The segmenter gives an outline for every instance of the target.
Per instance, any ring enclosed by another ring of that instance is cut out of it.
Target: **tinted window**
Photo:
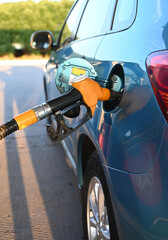
[[[135,18],[137,5],[137,0],[118,0],[114,21],[112,30],[114,31],[118,31],[126,29],[132,24]]]
[[[99,35],[105,33],[110,30],[114,7],[116,0],[89,0],[82,18],[77,34],[77,39],[87,38],[93,36]]]
[[[66,43],[73,40],[75,36],[79,21],[83,11],[84,6],[86,2],[86,0],[79,0],[76,4],[68,17],[62,33],[61,41],[61,45]],[[67,39],[67,42],[66,41]]]

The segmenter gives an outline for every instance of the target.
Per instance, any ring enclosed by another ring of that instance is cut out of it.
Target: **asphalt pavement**
[[[77,185],[77,181],[68,159],[64,152],[61,144],[56,144],[51,141],[47,135],[45,127],[46,121],[44,120],[21,131],[18,131],[0,142],[0,239],[30,240],[33,239],[43,240],[47,239],[66,240],[78,240],[82,239],[82,227],[81,206],[79,198],[79,191]],[[11,120],[16,115],[44,102],[43,83],[43,66],[46,61],[21,61],[20,63],[15,61],[0,61],[0,125],[7,121]]]

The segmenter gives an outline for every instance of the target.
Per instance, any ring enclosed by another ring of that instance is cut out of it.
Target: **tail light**
[[[168,123],[168,50],[164,50],[166,51],[161,51],[153,53],[149,55],[146,62],[148,74],[150,79],[153,90],[159,105]]]

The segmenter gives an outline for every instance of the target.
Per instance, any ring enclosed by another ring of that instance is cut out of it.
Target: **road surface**
[[[61,145],[53,143],[47,135],[45,128],[45,119],[24,130],[16,132],[0,142],[0,240],[8,239],[23,240],[39,239],[40,240],[51,239],[78,240],[82,239],[82,226],[81,207],[79,199],[79,193],[77,185],[77,181],[72,169]],[[37,105],[44,102],[43,84],[42,83],[44,62],[35,61],[13,62],[3,62],[0,62],[0,125],[7,121],[12,119],[12,117]]]

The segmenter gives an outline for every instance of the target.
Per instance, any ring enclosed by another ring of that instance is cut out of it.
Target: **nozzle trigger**
[[[56,122],[57,122],[57,129],[55,130],[53,126],[50,124],[48,124],[46,125],[47,131],[52,141],[56,142],[57,143],[61,141],[65,138],[71,134],[84,124],[89,120],[93,117],[92,116],[91,109],[85,105],[83,101],[76,103],[69,107],[65,109],[60,113],[58,113],[54,114]],[[65,114],[72,109],[77,107],[81,105],[83,105],[85,106],[87,111],[86,112],[84,116],[76,123],[70,127],[66,124],[64,117]]]

